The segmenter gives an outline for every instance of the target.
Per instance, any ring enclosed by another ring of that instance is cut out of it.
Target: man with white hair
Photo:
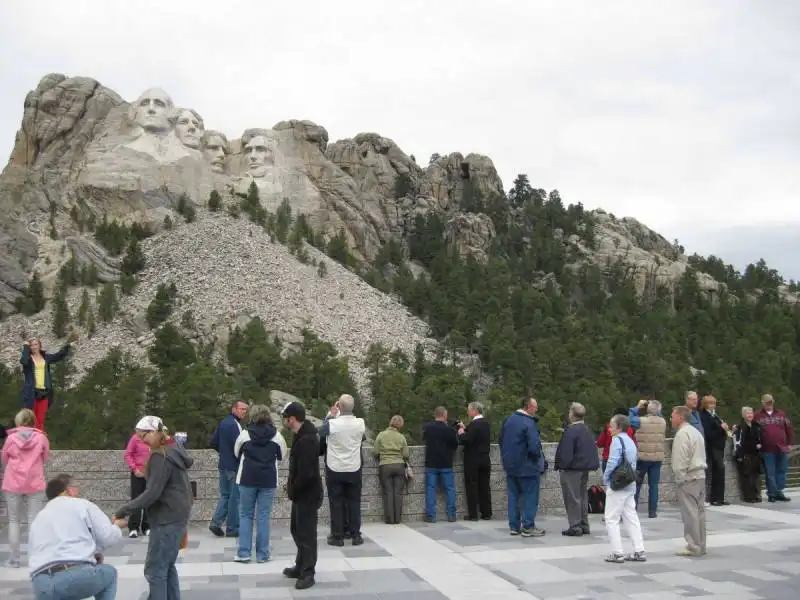
[[[581,403],[574,403],[570,406],[568,418],[569,424],[563,433],[555,454],[554,469],[560,472],[560,482],[569,526],[561,533],[566,536],[581,536],[590,534],[588,515],[588,483],[589,471],[598,470],[600,463],[593,434],[584,422],[586,409]]]
[[[687,391],[685,397],[685,405],[689,411],[689,418],[687,422],[696,429],[705,439],[705,433],[698,408],[699,399],[696,391]]]
[[[361,519],[362,456],[361,451],[366,429],[364,420],[354,415],[355,398],[348,394],[343,394],[331,408],[319,430],[320,437],[326,440],[326,479],[330,509],[331,533],[327,541],[330,546],[344,546],[345,532],[350,534],[353,546],[364,544],[360,531]],[[345,531],[346,525],[350,531]]]

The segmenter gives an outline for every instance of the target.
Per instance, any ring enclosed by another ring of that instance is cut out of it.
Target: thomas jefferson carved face
[[[171,126],[170,119],[174,104],[168,94],[159,88],[152,88],[145,91],[137,100],[132,107],[133,120],[146,131],[153,132],[160,132],[169,130]]]
[[[175,128],[175,132],[177,136],[184,145],[190,148],[199,149],[204,127],[203,121],[195,111],[188,109],[179,109]]]
[[[228,147],[227,140],[220,134],[216,132],[206,132],[204,138],[203,153],[206,160],[211,166],[212,171],[219,172],[223,172],[225,167],[225,161]]]
[[[265,177],[268,165],[272,163],[273,156],[270,144],[266,137],[261,135],[252,137],[244,147],[243,152],[247,165],[248,173],[254,177]]]

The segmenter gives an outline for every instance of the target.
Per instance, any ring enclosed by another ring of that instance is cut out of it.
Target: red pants
[[[36,420],[36,428],[44,432],[45,430],[45,420],[47,411],[49,406],[49,402],[47,398],[40,399],[35,399],[33,410]]]

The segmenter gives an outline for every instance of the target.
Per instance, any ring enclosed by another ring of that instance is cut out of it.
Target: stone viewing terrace
[[[295,550],[286,523],[286,503],[278,502],[272,533],[271,561],[263,565],[232,563],[236,540],[212,537],[203,521],[214,502],[216,468],[213,453],[203,450],[191,451],[199,459],[192,475],[198,486],[198,508],[189,535],[189,548],[181,553],[178,566],[184,600],[282,599],[334,597],[361,600],[664,600],[692,598],[725,598],[729,600],[795,600],[800,579],[800,494],[789,494],[795,501],[787,503],[714,507],[708,509],[709,555],[699,559],[686,559],[673,556],[683,546],[681,518],[669,501],[674,488],[667,468],[658,519],[642,519],[648,563],[616,565],[602,561],[609,551],[608,540],[600,515],[590,515],[592,535],[570,539],[559,534],[565,525],[555,473],[548,474],[541,499],[545,513],[536,522],[548,532],[544,538],[509,537],[505,518],[502,470],[498,467],[494,475],[496,517],[493,521],[421,523],[421,453],[414,449],[417,478],[410,491],[407,523],[397,526],[378,523],[378,498],[371,458],[366,461],[364,508],[369,520],[362,528],[366,543],[361,546],[328,547],[325,542],[327,526],[320,526],[317,583],[312,589],[298,592],[280,572],[292,562]],[[71,471],[81,479],[83,494],[110,510],[122,502],[127,492],[127,475],[119,466],[121,453],[55,452],[50,472]],[[117,598],[124,600],[145,600],[148,588],[142,572],[148,539],[126,540],[106,554],[108,563],[117,566],[120,582]],[[0,568],[0,599],[25,600],[33,598],[26,570]],[[7,534],[0,530],[0,565],[8,556]],[[728,468],[728,483],[734,484],[733,468]],[[730,488],[729,500],[738,498]]]

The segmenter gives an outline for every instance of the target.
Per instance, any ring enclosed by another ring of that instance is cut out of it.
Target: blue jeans
[[[639,461],[637,464],[637,477],[635,497],[635,501],[638,508],[640,491],[646,475],[648,484],[648,513],[656,513],[658,504],[660,478],[662,463],[657,461]]]
[[[240,499],[240,518],[239,541],[237,556],[241,558],[250,558],[251,554],[254,516],[256,520],[256,560],[263,562],[268,561],[270,557],[270,549],[269,544],[272,509],[276,488],[260,488],[241,485],[239,489]]]
[[[180,542],[187,529],[188,523],[183,522],[164,525],[151,524],[148,546],[144,569],[144,575],[149,584],[150,589],[148,600],[180,600],[180,591],[178,575],[175,565],[180,548]]]
[[[80,600],[93,597],[97,600],[115,600],[117,588],[117,571],[113,566],[105,564],[93,565],[88,565],[84,567],[78,567],[59,572],[52,575],[42,574],[35,576],[32,581],[34,593],[37,600]]]
[[[226,534],[229,536],[234,536],[238,534],[239,528],[239,489],[236,483],[236,471],[225,471],[219,470],[219,478],[220,500],[212,517],[211,524],[215,526],[220,526],[226,522]]]
[[[781,452],[764,453],[763,457],[765,469],[765,474],[768,498],[775,498],[783,493],[785,487],[788,468],[788,454]]]
[[[454,479],[454,473],[452,468],[425,468],[425,475],[426,494],[425,499],[425,514],[430,519],[435,520],[436,516],[437,492],[437,488],[441,485],[444,489],[446,495],[447,511],[448,518],[453,519],[456,517],[456,493]]]
[[[535,519],[538,509],[541,477],[537,476],[527,477],[514,477],[507,474],[508,518],[511,531],[518,531],[522,529],[535,529]]]

